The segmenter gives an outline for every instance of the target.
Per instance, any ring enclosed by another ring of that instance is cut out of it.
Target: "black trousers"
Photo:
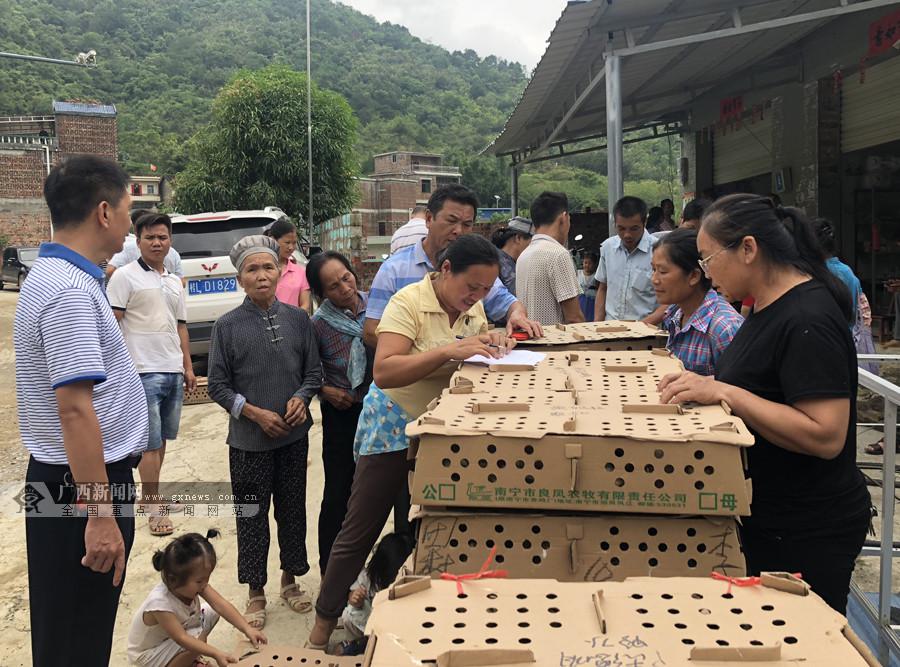
[[[850,582],[856,559],[861,551],[871,520],[871,515],[868,511],[856,518],[825,529],[813,535],[793,535],[786,532],[776,533],[767,529],[764,523],[751,517],[745,518],[739,530],[750,576],[757,576],[763,571],[799,572],[816,594],[823,598],[828,605],[845,616]]]
[[[67,506],[73,506],[77,492],[73,485],[69,466],[42,464],[31,457],[26,474],[26,495],[33,499],[42,497],[36,511],[26,511],[25,519],[33,666],[38,667],[67,667],[73,665],[88,667],[108,667],[121,586],[113,587],[113,569],[106,574],[96,573],[80,564],[85,552],[84,536],[87,523],[87,517],[65,516]],[[127,490],[121,505],[123,516],[116,519],[125,543],[127,561],[134,539],[133,505],[134,501],[133,467],[136,459],[106,465],[109,482]]]
[[[358,403],[345,410],[338,409],[322,399],[321,406],[323,434],[322,447],[322,457],[325,479],[323,494],[318,524],[320,571],[324,574],[333,544],[344,520],[351,491],[354,473],[356,467],[353,456],[353,446],[362,405]]]
[[[300,440],[273,450],[259,452],[242,450],[230,447],[229,460],[233,494],[239,498],[255,497],[260,509],[252,516],[236,516],[238,552],[238,581],[255,589],[262,589],[267,581],[267,562],[270,543],[269,518],[270,501],[274,506],[281,570],[295,576],[302,576],[309,571],[306,546],[306,465],[309,439],[305,436]]]

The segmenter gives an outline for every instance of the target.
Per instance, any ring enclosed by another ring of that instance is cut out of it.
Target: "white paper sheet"
[[[482,355],[475,355],[465,360],[465,363],[470,363],[488,365],[525,365],[534,367],[546,358],[546,354],[529,350],[522,350],[514,349],[504,356],[500,358],[487,357]]]

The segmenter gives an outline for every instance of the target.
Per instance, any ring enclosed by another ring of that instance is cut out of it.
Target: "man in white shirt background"
[[[143,498],[150,511],[149,523],[151,535],[164,536],[174,532],[171,520],[156,499],[161,469],[165,455],[167,441],[177,437],[184,390],[196,388],[196,380],[192,369],[186,320],[185,292],[181,280],[167,269],[164,262],[171,245],[171,219],[165,214],[151,213],[139,217],[136,227],[140,257],[114,272],[109,280],[107,293],[114,315],[119,322],[129,351],[139,374],[146,394],[150,427],[146,451],[138,467],[143,487]]]
[[[109,259],[104,268],[108,280],[116,270],[138,259],[141,255],[136,236],[132,233],[126,237],[122,250]],[[169,248],[164,260],[165,268],[171,273],[176,274],[184,283],[184,278],[181,259],[180,255],[170,243]],[[137,209],[131,212],[132,228],[134,229],[139,219],[145,215],[153,215],[155,212],[144,209]]]
[[[392,236],[390,246],[390,252],[393,254],[405,247],[416,244],[419,240],[427,236],[428,230],[425,219],[427,207],[423,205],[417,205],[411,211],[409,221],[396,230]]]

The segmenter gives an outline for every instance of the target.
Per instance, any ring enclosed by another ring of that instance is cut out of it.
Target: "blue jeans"
[[[183,373],[147,373],[140,375],[147,399],[149,415],[149,433],[147,451],[152,451],[160,449],[164,440],[171,440],[177,437],[183,401]]]

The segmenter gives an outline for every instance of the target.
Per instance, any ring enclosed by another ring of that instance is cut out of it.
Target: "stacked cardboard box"
[[[632,352],[586,352],[552,353],[533,370],[511,370],[464,365],[453,377],[449,388],[407,432],[417,440],[410,451],[417,461],[411,487],[413,502],[424,507],[413,567],[417,574],[463,573],[476,571],[493,548],[496,562],[513,577],[536,577],[572,581],[621,580],[629,576],[707,576],[712,570],[735,577],[744,574],[734,517],[749,512],[750,493],[744,478],[743,449],[754,441],[746,426],[723,406],[660,406],[656,385],[664,375],[682,370],[682,364],[662,350]]]
[[[774,667],[804,664],[819,667],[877,667],[878,661],[850,629],[845,618],[830,608],[803,583],[786,574],[765,574],[747,587],[707,578],[635,578],[620,582],[562,583],[545,580],[511,580],[497,579],[454,582],[412,577],[401,580],[376,596],[367,629],[370,638],[364,664],[369,667],[504,665],[508,667],[606,665],[610,667],[688,667],[754,663]]]
[[[667,335],[664,331],[642,322],[628,321],[605,321],[574,324],[561,324],[545,327],[543,338],[531,339],[518,343],[522,347],[543,351],[633,351],[665,348]]]

